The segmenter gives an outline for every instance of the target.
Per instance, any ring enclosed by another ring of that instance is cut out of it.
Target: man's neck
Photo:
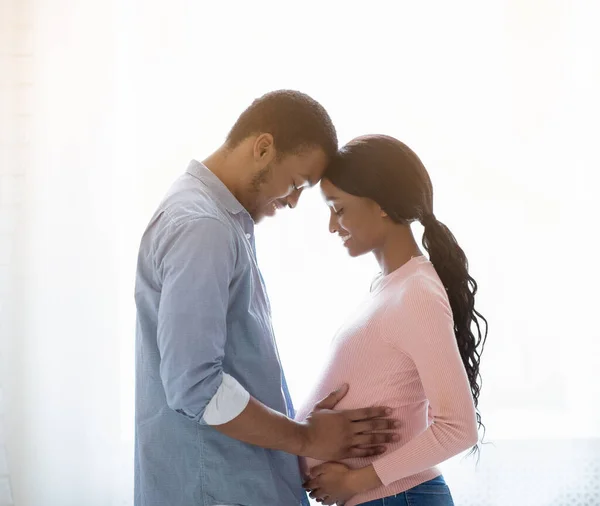
[[[239,193],[243,182],[239,169],[239,165],[236,165],[233,154],[228,148],[222,146],[201,162],[218,178],[239,201]]]

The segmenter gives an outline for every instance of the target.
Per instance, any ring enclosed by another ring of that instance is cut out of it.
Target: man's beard
[[[263,185],[269,181],[272,175],[272,165],[269,164],[254,175],[249,184],[247,195],[245,198],[246,202],[245,207],[255,222],[258,222],[265,215],[262,211],[264,205],[260,200],[260,190]]]

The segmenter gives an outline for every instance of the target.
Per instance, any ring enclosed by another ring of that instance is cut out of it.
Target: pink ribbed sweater
[[[344,383],[350,384],[349,392],[335,408],[340,410],[376,406],[388,406],[394,409],[392,417],[401,421],[402,425],[397,431],[401,438],[390,446],[384,455],[373,458],[350,459],[344,462],[353,469],[373,464],[383,486],[352,498],[345,506],[351,506],[399,493],[438,476],[440,472],[435,466],[475,444],[477,440],[475,411],[466,373],[460,357],[453,329],[453,319],[446,292],[432,264],[423,256],[413,258],[398,269],[374,282],[370,295],[356,312],[354,317],[341,328],[334,339],[328,362],[305,406],[298,411],[297,419],[304,420],[314,404]],[[306,464],[310,469],[321,462],[307,458]]]

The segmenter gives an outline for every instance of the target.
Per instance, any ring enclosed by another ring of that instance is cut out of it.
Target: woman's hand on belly
[[[326,505],[332,505],[337,503],[342,504],[353,496],[381,486],[382,484],[372,465],[362,468],[353,470],[344,464],[339,463],[329,462],[316,467],[311,470],[309,479],[304,484],[304,488],[310,492],[310,497],[318,500]]]

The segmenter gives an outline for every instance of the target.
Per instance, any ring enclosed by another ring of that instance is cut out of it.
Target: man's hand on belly
[[[316,405],[303,424],[304,428],[304,444],[301,449],[301,455],[324,461],[333,461],[359,457],[365,457],[382,454],[386,449],[383,445],[396,441],[399,436],[383,431],[388,431],[398,426],[399,422],[382,417],[388,416],[391,412],[390,408],[377,407],[343,411],[333,411],[334,406],[346,395],[349,386],[345,385],[331,394]]]

